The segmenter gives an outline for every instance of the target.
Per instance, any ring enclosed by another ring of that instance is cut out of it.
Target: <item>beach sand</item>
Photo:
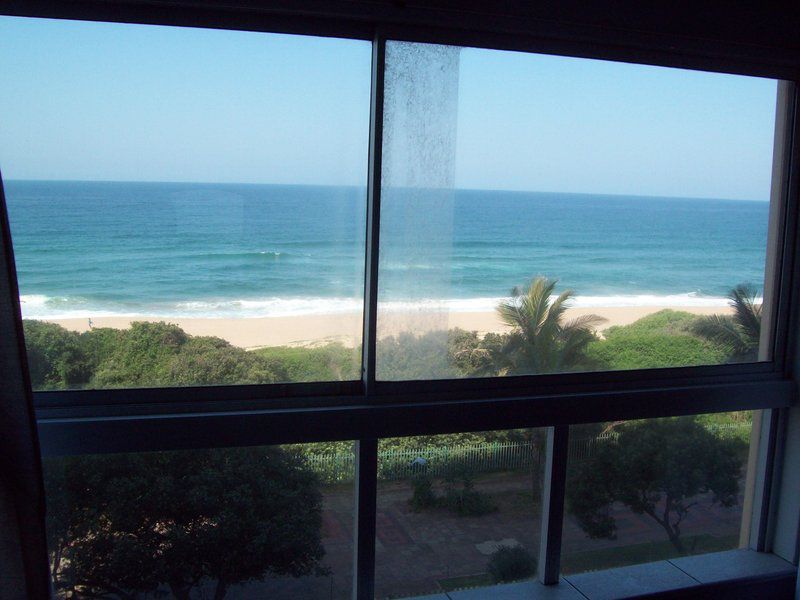
[[[343,314],[248,318],[208,318],[92,317],[93,327],[128,328],[133,321],[163,321],[176,324],[191,335],[221,337],[236,346],[248,349],[270,346],[315,346],[335,342],[351,347],[361,342],[362,318],[360,313]],[[393,312],[380,315],[378,336],[384,338],[407,330],[419,334],[427,331],[458,328],[484,334],[490,332],[503,332],[508,329],[497,319],[495,312],[466,312],[438,313],[430,312],[408,313]],[[597,329],[602,333],[603,329],[615,325],[627,325],[645,316],[667,308],[701,315],[731,313],[730,307],[647,306],[643,307],[597,307],[568,309],[566,319],[588,314],[597,314],[608,320]],[[89,320],[85,318],[46,319],[73,331],[81,332],[89,330]]]

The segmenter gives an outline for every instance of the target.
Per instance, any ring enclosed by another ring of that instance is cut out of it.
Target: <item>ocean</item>
[[[137,315],[167,317],[244,317],[339,313],[361,310],[364,274],[366,190],[358,187],[163,183],[11,181],[5,183],[24,317],[49,318]],[[727,291],[741,281],[763,286],[769,203],[765,202],[475,190],[437,191],[386,190],[382,204],[380,301],[384,311],[446,306],[451,311],[491,311],[500,299],[538,274],[557,278],[561,289],[574,289],[577,306],[723,306]]]

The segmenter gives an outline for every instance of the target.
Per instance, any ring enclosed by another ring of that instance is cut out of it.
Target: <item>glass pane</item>
[[[731,413],[575,426],[571,427],[565,518],[562,542],[562,572],[568,574],[655,561],[675,557],[734,549],[749,543],[749,520],[743,518],[748,491],[754,483],[748,476],[748,453],[754,418],[751,412]]]
[[[545,430],[533,429],[387,439],[379,441],[376,540],[376,598],[404,598],[529,579],[535,576],[538,559],[544,455]]]
[[[281,599],[314,598],[349,599],[352,593],[353,471],[352,443],[347,442],[320,448],[313,445],[51,458],[44,461],[50,558],[56,595],[60,598],[94,597],[113,598],[267,598]]]
[[[391,41],[386,54],[377,370],[380,379],[447,378],[666,367],[763,360],[770,355],[760,328],[765,279],[777,89],[775,80],[553,56]]]
[[[0,68],[5,92],[0,99],[0,162],[5,180],[30,360],[36,388],[86,388],[257,383],[356,379],[359,375],[363,295],[365,212],[371,47],[368,42],[243,32],[12,18],[0,18]]]

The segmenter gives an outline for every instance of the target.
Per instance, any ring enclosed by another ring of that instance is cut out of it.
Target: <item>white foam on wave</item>
[[[730,300],[725,297],[717,297],[701,296],[695,293],[688,293],[684,294],[660,295],[630,295],[608,296],[576,296],[571,306],[584,308],[605,307],[704,307],[712,308],[729,306]],[[761,303],[762,299],[758,298],[756,302]]]
[[[234,318],[283,317],[309,315],[335,315],[361,313],[364,302],[359,298],[327,298],[317,297],[283,298],[190,300],[179,302],[166,302],[136,305],[114,306],[91,302],[83,298],[51,297],[36,294],[21,296],[22,317],[36,319],[114,317],[183,318]],[[666,295],[576,296],[569,305],[578,308],[655,307],[676,308],[687,307],[720,308],[728,306],[729,300],[724,297],[709,297],[691,293]],[[410,300],[391,300],[378,302],[380,312],[397,313],[451,312],[457,313],[494,311],[500,302],[507,301],[508,297],[450,298],[448,299],[423,298]]]

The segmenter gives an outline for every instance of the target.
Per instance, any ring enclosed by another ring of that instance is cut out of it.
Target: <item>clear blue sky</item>
[[[238,32],[23,19],[0,17],[0,165],[6,178],[226,182],[364,184],[366,177],[371,49],[368,42]],[[469,49],[462,51],[460,65],[456,173],[457,187],[754,199],[768,199],[770,179],[776,84],[771,80],[558,57]]]

